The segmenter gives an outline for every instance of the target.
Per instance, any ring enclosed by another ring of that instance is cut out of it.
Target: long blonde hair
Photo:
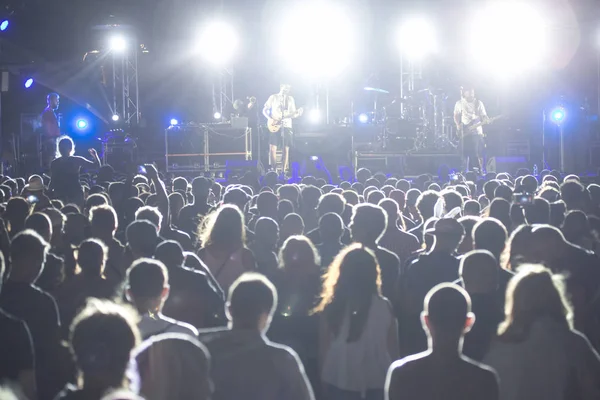
[[[373,295],[381,295],[381,271],[374,252],[361,244],[353,244],[341,251],[330,265],[324,277],[320,303],[314,308],[313,313],[323,313],[335,336],[339,334],[345,315],[350,316],[350,326],[347,341],[352,342],[359,339],[366,323]]]
[[[549,317],[571,329],[573,325],[573,312],[571,304],[567,299],[564,278],[563,276],[554,274],[547,268],[539,264],[524,264],[519,267],[517,275],[510,281],[506,291],[505,320],[499,325],[498,335],[501,340],[508,341],[520,341],[526,338],[533,323],[540,317]]]
[[[234,251],[245,246],[246,240],[246,235],[244,217],[238,207],[234,205],[227,204],[212,212],[204,219],[199,229],[198,236],[200,239],[202,247],[215,246]]]

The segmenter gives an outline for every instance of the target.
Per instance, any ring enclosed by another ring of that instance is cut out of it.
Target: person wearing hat
[[[46,207],[50,205],[50,200],[48,196],[46,196],[45,191],[46,189],[42,177],[38,175],[31,175],[28,180],[28,183],[24,187],[21,193],[21,197],[25,198],[29,203],[34,204],[37,209],[41,209]]]
[[[455,218],[440,218],[433,227],[425,230],[425,235],[432,235],[434,239],[433,246],[429,252],[421,254],[407,269],[400,279],[398,285],[397,310],[400,323],[401,349],[404,356],[427,350],[427,339],[421,328],[420,316],[424,299],[429,290],[438,284],[446,282],[455,282],[459,277],[459,261],[456,251],[464,236],[465,232],[463,227]]]

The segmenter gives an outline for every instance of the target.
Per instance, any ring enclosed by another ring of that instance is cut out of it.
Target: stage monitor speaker
[[[528,161],[526,157],[520,156],[516,156],[512,157],[492,157],[488,159],[486,167],[486,172],[500,173],[507,172],[514,175],[518,169],[523,168],[528,168]]]

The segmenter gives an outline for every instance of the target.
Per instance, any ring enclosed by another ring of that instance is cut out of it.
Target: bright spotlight
[[[34,81],[34,79],[32,78],[28,78],[25,82],[24,84],[25,88],[29,88],[33,85]]]
[[[217,21],[210,24],[205,27],[200,36],[199,43],[199,50],[202,56],[209,62],[218,66],[225,66],[231,62],[237,49],[238,39],[236,31],[229,25],[221,21]]]
[[[112,121],[116,122],[119,121],[120,118],[118,114],[113,114],[112,117]]]
[[[427,19],[420,17],[415,17],[404,22],[401,26],[398,33],[398,41],[401,52],[411,60],[416,61],[420,60],[427,55],[433,53],[437,50],[437,43],[435,29],[432,23]]]
[[[0,24],[0,31],[4,31],[8,28],[9,24],[9,21],[7,20],[3,20]]]
[[[127,43],[124,37],[120,35],[116,35],[112,37],[111,36],[109,43],[109,45],[110,49],[115,51],[120,52],[125,50],[127,46]]]
[[[309,0],[296,7],[292,7],[287,14],[280,21],[280,25],[274,27],[273,35],[279,40],[279,48],[281,59],[285,61],[292,71],[313,78],[325,78],[334,76],[342,72],[351,62],[357,47],[355,38],[356,34],[356,27],[345,9],[333,4],[313,0]]]
[[[564,122],[565,119],[567,114],[565,109],[562,107],[556,107],[551,111],[550,115],[551,121],[558,125],[559,125]]]
[[[369,116],[366,114],[365,113],[361,113],[358,117],[359,122],[364,124],[369,122]]]
[[[309,113],[309,120],[313,123],[317,123],[319,122],[321,118],[321,114],[320,110],[316,109],[312,109]]]
[[[179,125],[178,124],[178,120],[176,119],[171,119],[170,121],[170,125],[173,126]]]
[[[502,2],[492,3],[475,13],[469,31],[465,33],[469,39],[470,54],[469,58],[483,71],[487,71],[499,77],[506,77],[531,70],[538,66],[542,65],[548,49],[548,36],[547,28],[541,15],[538,11],[523,2]]]
[[[81,130],[85,130],[88,126],[88,124],[87,120],[83,119],[79,119],[76,121],[76,125],[77,129]]]
[[[218,112],[218,111],[214,113],[213,116],[215,120],[217,120],[221,119],[222,116],[220,112]]]

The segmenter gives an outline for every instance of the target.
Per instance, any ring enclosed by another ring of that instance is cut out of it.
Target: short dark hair
[[[463,205],[463,199],[460,193],[456,190],[450,189],[446,189],[441,193],[444,199],[445,204],[448,211],[450,211],[458,206],[462,211]]]
[[[128,308],[109,301],[90,298],[85,307],[75,318],[70,327],[69,343],[78,369],[86,375],[110,374],[115,381],[123,380],[132,349],[139,343],[139,331],[135,324],[133,311]]]
[[[29,254],[33,248],[41,248],[46,253],[49,247],[48,243],[36,232],[30,229],[26,229],[15,236],[12,240],[10,246],[10,255],[11,261],[17,259],[21,259]]]
[[[329,212],[333,212],[341,216],[344,211],[345,204],[345,200],[340,194],[334,193],[328,193],[321,196],[318,203],[317,210],[319,215],[323,215]]]
[[[147,220],[149,221],[158,227],[160,227],[162,222],[163,217],[157,207],[149,206],[143,206],[138,209],[135,214],[136,220]]]
[[[141,258],[134,262],[127,271],[127,286],[134,300],[144,300],[153,299],[159,297],[168,281],[168,273],[166,268],[162,262],[147,258]]]
[[[498,220],[494,218],[486,218],[477,223],[473,229],[472,233],[474,248],[480,250],[487,250],[490,252],[499,260],[502,253],[505,247],[508,236],[507,228]]]
[[[277,305],[277,292],[275,286],[263,275],[256,273],[244,273],[233,283],[229,290],[228,298],[229,310],[232,321],[238,326],[242,328],[255,328],[261,315],[267,313],[272,316]]]
[[[428,190],[420,194],[416,202],[416,206],[423,219],[428,219],[434,216],[434,211],[437,201],[444,198],[439,193],[431,190]]]
[[[540,197],[536,197],[533,201],[533,203],[524,207],[524,213],[525,219],[528,224],[548,224],[550,221],[550,202],[545,199]]]
[[[344,227],[342,219],[338,214],[330,212],[322,216],[319,220],[319,228],[321,235],[321,239],[326,238],[326,240],[330,240],[334,239],[339,240],[342,236],[344,231]]]
[[[464,203],[463,209],[464,211],[464,215],[470,215],[477,216],[479,215],[481,210],[481,206],[479,202],[475,200],[469,200]]]
[[[426,296],[424,302],[424,310],[427,314],[430,323],[434,329],[442,334],[454,335],[463,331],[466,319],[471,310],[471,301],[469,295],[464,289],[453,283],[442,283],[433,287]]]
[[[45,239],[47,238],[50,239],[52,234],[52,224],[50,218],[45,214],[40,212],[36,212],[27,217],[25,224],[25,228],[34,230],[41,236]]]
[[[128,244],[133,251],[145,253],[143,255],[152,256],[156,247],[158,235],[157,232],[157,227],[152,223],[146,220],[137,220],[130,223],[126,230],[126,236]]]
[[[96,239],[87,239],[81,243],[77,252],[77,262],[83,274],[93,276],[100,276],[103,274],[108,251],[107,247],[100,241]]]
[[[580,206],[584,201],[584,194],[585,188],[579,181],[573,180],[569,180],[571,181],[566,181],[560,186],[561,198],[567,206],[567,209],[571,209],[576,206]]]
[[[188,182],[184,177],[177,177],[173,180],[172,184],[173,188],[175,191],[180,190],[184,192],[187,192]]]
[[[160,243],[157,247],[155,253],[155,258],[164,264],[168,269],[174,267],[178,267],[183,265],[185,261],[184,251],[180,243],[176,241],[172,240],[167,240]]]
[[[357,205],[353,208],[352,221],[352,228],[353,236],[359,229],[366,236],[372,237],[376,242],[383,234],[387,226],[387,215],[382,207],[366,203]]]
[[[96,206],[90,209],[89,219],[93,230],[101,231],[103,233],[108,233],[112,234],[118,227],[118,219],[115,211],[113,207],[107,204]]]

